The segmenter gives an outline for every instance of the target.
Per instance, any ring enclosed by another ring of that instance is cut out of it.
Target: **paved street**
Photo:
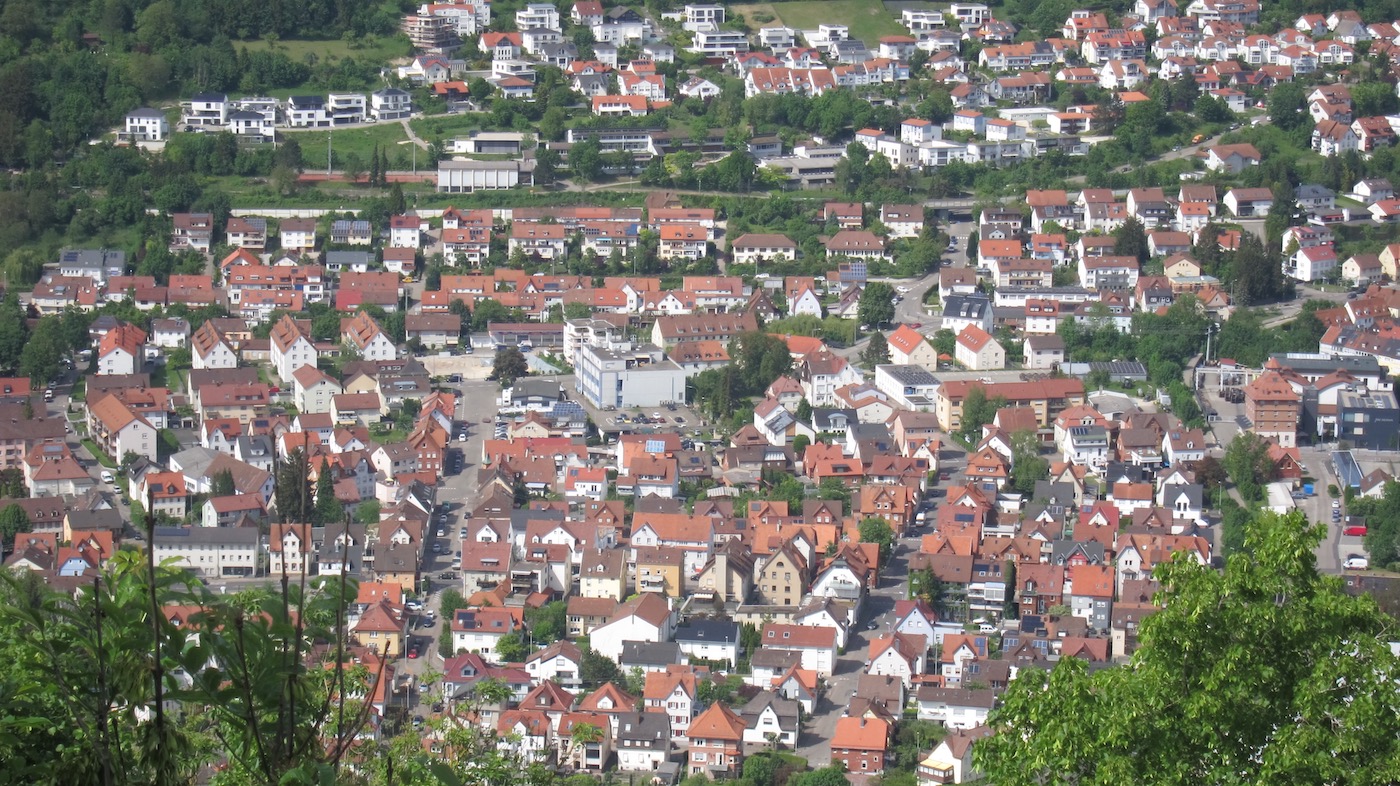
[[[830,741],[838,719],[844,714],[855,691],[866,660],[869,641],[878,631],[887,630],[892,626],[894,605],[897,600],[907,598],[907,558],[918,549],[918,537],[910,537],[897,542],[895,550],[882,573],[881,584],[868,597],[859,622],[851,635],[844,653],[839,656],[835,671],[812,717],[808,719],[801,732],[797,753],[806,758],[813,768],[830,764]]]
[[[469,439],[465,442],[453,442],[453,449],[464,451],[464,464],[461,473],[446,475],[438,493],[440,509],[445,508],[448,514],[446,523],[436,527],[433,542],[442,544],[441,553],[429,553],[425,558],[422,575],[429,580],[430,592],[424,600],[424,613],[413,621],[413,639],[420,644],[420,658],[400,660],[396,667],[399,677],[408,687],[409,702],[417,715],[427,715],[428,702],[418,703],[417,680],[429,670],[441,675],[444,665],[437,644],[442,628],[451,624],[441,613],[442,592],[448,585],[436,579],[444,571],[460,572],[451,568],[453,557],[462,547],[459,532],[471,510],[478,501],[477,476],[485,440],[492,438],[499,388],[496,382],[483,381],[465,381],[459,385],[458,420],[467,424]],[[429,629],[416,626],[429,609],[438,619]]]

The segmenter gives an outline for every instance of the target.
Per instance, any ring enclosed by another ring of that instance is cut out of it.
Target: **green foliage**
[[[375,500],[366,500],[361,502],[356,506],[354,515],[356,523],[368,526],[376,525],[379,522],[381,513],[381,506],[379,502]]]
[[[1135,218],[1131,217],[1115,232],[1115,244],[1114,253],[1121,256],[1130,256],[1136,258],[1140,264],[1144,263],[1149,259],[1150,255],[1147,233],[1142,223]]]
[[[1028,497],[1034,492],[1035,483],[1047,477],[1050,465],[1048,460],[1040,455],[1040,440],[1033,431],[1023,430],[1011,434],[1012,450],[1012,484],[1016,491]]]
[[[315,502],[309,470],[309,463],[305,452],[300,449],[295,449],[274,467],[275,477],[275,503],[279,516],[283,521],[294,523],[313,522],[316,514]]]
[[[522,663],[529,655],[532,650],[524,633],[517,630],[504,634],[497,642],[495,648],[496,655],[505,663]]]
[[[529,375],[528,362],[519,348],[514,346],[497,349],[495,356],[490,379],[500,382],[503,387],[509,387],[516,379]]]
[[[1236,309],[1222,325],[1217,339],[1220,356],[1233,358],[1245,365],[1261,367],[1270,354],[1284,352],[1316,352],[1319,340],[1325,332],[1325,327],[1315,314],[1318,309],[1332,307],[1329,302],[1313,300],[1305,303],[1298,317],[1282,326],[1267,328],[1263,326],[1263,315],[1255,309]]]
[[[858,528],[860,542],[878,544],[882,564],[887,560],[892,550],[895,538],[895,534],[888,522],[884,518],[870,517],[861,521]]]
[[[562,601],[552,601],[540,607],[527,609],[524,613],[524,621],[534,641],[542,644],[564,639],[567,633],[567,604]]]
[[[327,461],[323,458],[316,484],[315,521],[322,526],[335,522],[340,522],[344,520],[344,509],[342,503],[336,498],[334,490],[334,478]]]
[[[872,369],[878,365],[890,363],[890,354],[887,340],[881,331],[873,331],[867,345],[861,354],[861,363],[867,368]]]
[[[12,503],[0,510],[0,541],[7,544],[12,543],[16,534],[31,531],[32,524],[25,510],[17,504]]]
[[[862,291],[857,308],[857,320],[876,329],[881,325],[889,324],[894,320],[895,312],[894,298],[896,293],[892,286],[883,282],[868,282]]]
[[[1245,503],[1262,503],[1266,498],[1266,484],[1274,479],[1276,468],[1268,454],[1269,442],[1252,432],[1245,431],[1238,434],[1227,446],[1222,464]]]
[[[970,388],[963,402],[960,427],[957,433],[968,443],[976,443],[980,438],[982,427],[992,422],[998,410],[1006,405],[1005,399],[1000,396],[988,399],[982,385],[978,384]]]
[[[608,682],[618,682],[622,681],[622,675],[616,663],[590,648],[584,648],[581,659],[580,670],[580,678],[585,688],[593,689],[599,687]]]
[[[800,773],[788,779],[788,786],[849,786],[850,782],[845,773],[844,767],[839,764],[834,764],[807,772]]]
[[[1367,533],[1363,542],[1373,567],[1384,567],[1393,569],[1394,564],[1400,561],[1400,483],[1391,480],[1385,484],[1381,499],[1358,497],[1348,502],[1348,513],[1365,516],[1367,524]]]
[[[1247,553],[1230,556],[1222,573],[1180,557],[1157,568],[1167,605],[1142,623],[1140,645],[1130,664],[1089,673],[1084,660],[1062,659],[1052,672],[1022,670],[988,721],[995,733],[974,748],[974,764],[1000,786],[1091,783],[1388,783],[1400,778],[1400,694],[1393,689],[1393,676],[1400,665],[1383,640],[1388,624],[1370,597],[1345,595],[1338,580],[1318,575],[1313,552],[1325,534],[1296,513],[1285,516],[1263,514],[1247,528]]]

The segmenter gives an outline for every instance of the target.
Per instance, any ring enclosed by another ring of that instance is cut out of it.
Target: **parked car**
[[[1367,557],[1360,555],[1353,554],[1348,556],[1343,565],[1344,569],[1355,570],[1364,570],[1368,568],[1369,563]]]
[[[103,470],[100,474],[101,481],[110,484],[114,483],[114,474],[108,470]]]
[[[1367,527],[1364,525],[1355,525],[1344,528],[1343,533],[1344,535],[1353,536],[1365,536],[1367,533]]]
[[[409,647],[408,656],[411,659],[415,659],[419,657],[420,652],[418,644],[415,643]]]

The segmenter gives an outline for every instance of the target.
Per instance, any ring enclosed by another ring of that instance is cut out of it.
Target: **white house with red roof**
[[[978,326],[967,324],[956,337],[955,350],[955,359],[969,370],[997,370],[1005,368],[1005,350],[992,336]]]
[[[891,362],[897,365],[918,365],[932,370],[936,368],[937,352],[922,334],[909,325],[901,325],[886,337],[890,354]]]

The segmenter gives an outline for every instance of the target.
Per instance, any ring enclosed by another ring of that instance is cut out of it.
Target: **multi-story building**
[[[1301,410],[1301,397],[1280,372],[1281,367],[1276,359],[1271,358],[1265,365],[1265,371],[1245,388],[1245,416],[1249,421],[1251,430],[1259,435],[1277,442],[1280,447],[1289,448],[1296,446],[1296,438]]]
[[[241,527],[155,527],[151,543],[156,561],[175,560],[174,565],[209,579],[252,576],[257,573],[259,549],[259,532],[257,528]]]

